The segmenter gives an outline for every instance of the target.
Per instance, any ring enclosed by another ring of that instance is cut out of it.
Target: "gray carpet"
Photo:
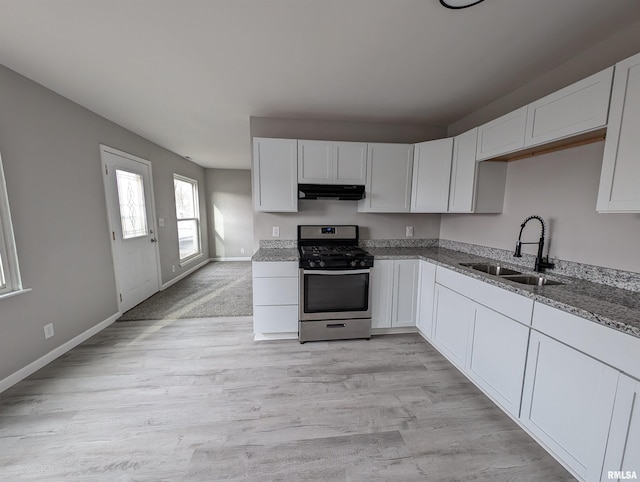
[[[252,316],[252,283],[251,262],[210,262],[197,271],[163,291],[156,294],[125,313],[117,321],[180,319],[237,316]]]

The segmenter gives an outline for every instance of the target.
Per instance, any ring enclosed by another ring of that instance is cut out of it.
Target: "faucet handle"
[[[517,241],[515,251],[513,256],[516,257],[522,257],[521,250],[521,241]]]

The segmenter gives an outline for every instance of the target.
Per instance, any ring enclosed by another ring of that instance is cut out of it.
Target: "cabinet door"
[[[392,311],[393,280],[393,272],[394,262],[391,260],[376,260],[371,273],[372,293],[372,328],[387,328],[391,327]]]
[[[483,125],[478,128],[478,138],[476,156],[476,160],[483,160],[509,153],[524,148],[525,129],[527,114],[527,106],[523,107]]]
[[[297,141],[289,139],[254,138],[253,147],[253,156],[254,194],[256,211],[279,212],[297,212]]]
[[[399,144],[375,144],[368,144],[366,195],[365,199],[359,202],[358,210],[362,212],[410,212],[413,157],[413,145]]]
[[[323,184],[329,184],[333,182],[333,157],[332,142],[326,141],[298,140],[298,183]]]
[[[603,469],[601,477],[601,481],[620,480],[620,475],[628,479],[632,477],[632,472],[636,471],[636,477],[640,471],[640,382],[621,374],[616,395],[616,399]],[[608,472],[619,472],[614,475]]]
[[[453,138],[447,138],[415,144],[414,149],[414,156],[412,190],[411,212],[433,212],[442,213],[447,211],[449,196],[453,142]]]
[[[532,332],[528,357],[521,415],[522,422],[543,442],[583,479],[587,481],[599,480],[601,474],[619,372],[578,351],[537,332]]]
[[[448,212],[465,212],[469,213],[474,211],[474,195],[476,175],[476,147],[477,141],[478,127],[459,135],[454,138],[452,164],[450,186]]]
[[[468,373],[473,379],[511,414],[519,417],[525,366],[530,329],[519,323],[501,314],[477,304],[468,367]]]
[[[438,284],[435,285],[433,342],[450,361],[458,366],[460,370],[465,371],[469,333],[475,317],[475,304],[467,298]]]
[[[333,167],[334,183],[339,184],[347,184],[364,185],[366,181],[367,155],[367,144],[355,142],[333,142]]]
[[[606,126],[614,67],[611,67],[564,88],[532,103],[528,107],[525,143],[525,147],[533,146],[560,139]]]
[[[609,115],[609,119],[597,203],[597,212],[640,212],[640,162],[638,162],[638,152],[640,152],[640,110],[640,54],[639,54],[616,64]]]
[[[418,278],[418,260],[395,260],[394,265],[393,301],[392,324],[393,327],[405,327],[416,326],[416,305]]]
[[[432,339],[433,317],[434,296],[435,284],[436,266],[426,261],[419,261],[419,284],[417,306],[417,326],[421,333],[430,340]]]

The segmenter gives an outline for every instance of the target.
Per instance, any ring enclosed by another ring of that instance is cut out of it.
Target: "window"
[[[0,296],[13,292],[22,290],[22,286],[19,272],[17,254],[11,221],[11,218],[1,156],[0,158]]]
[[[123,239],[128,239],[148,235],[143,179],[142,175],[116,168],[115,172],[120,209]]]
[[[184,177],[178,175],[174,175],[174,187],[175,195],[180,262],[186,261],[201,254],[200,231],[200,218],[198,202],[198,190],[197,181]]]

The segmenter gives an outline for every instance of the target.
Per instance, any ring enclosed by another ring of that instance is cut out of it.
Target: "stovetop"
[[[365,250],[357,246],[299,246],[300,257],[299,264],[300,268],[347,269],[355,269],[368,268],[373,266],[373,256]]]

